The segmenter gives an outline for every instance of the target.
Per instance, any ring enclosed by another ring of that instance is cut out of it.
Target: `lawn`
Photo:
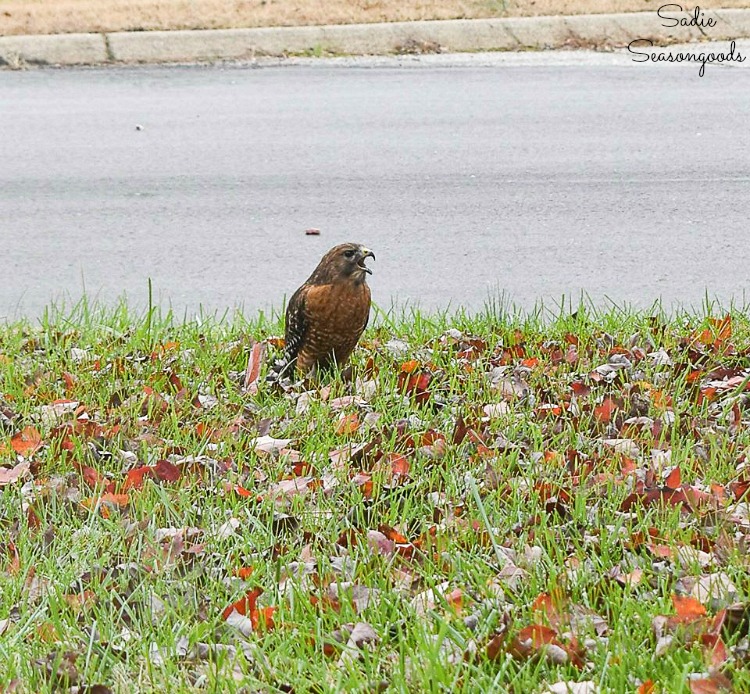
[[[280,347],[278,317],[178,320],[154,311],[135,316],[123,306],[105,311],[81,305],[69,313],[52,310],[39,322],[0,325],[0,691],[235,692],[682,692],[750,691],[749,596],[748,412],[750,323],[743,311],[675,314],[582,308],[574,314],[522,314],[489,308],[480,315],[377,314],[355,354],[353,384],[336,377],[312,387],[269,385],[263,376]]]
[[[270,26],[286,26],[450,19],[646,11],[654,12],[665,3],[661,0],[351,0],[237,0],[233,2],[217,0],[0,0],[0,35],[187,29],[209,29]],[[717,6],[728,8],[747,7],[747,0],[721,0]]]

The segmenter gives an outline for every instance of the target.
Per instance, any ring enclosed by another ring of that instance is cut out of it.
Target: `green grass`
[[[634,692],[649,679],[663,692],[688,692],[688,675],[708,671],[710,619],[731,602],[748,604],[748,520],[735,505],[750,474],[741,470],[750,442],[747,428],[745,383],[712,393],[708,374],[726,379],[750,366],[750,323],[743,311],[731,311],[731,334],[718,307],[690,314],[580,308],[576,313],[508,312],[496,306],[480,314],[379,313],[352,358],[358,386],[333,379],[312,390],[307,408],[296,408],[302,385],[285,392],[263,382],[254,396],[241,389],[251,343],[284,332],[278,316],[176,319],[155,310],[136,316],[124,306],[104,311],[82,304],[67,313],[53,309],[38,322],[0,325],[0,467],[22,463],[12,445],[20,446],[31,464],[28,476],[0,487],[0,691],[43,692],[99,684],[117,691],[542,692],[556,682],[592,681],[605,692]],[[737,593],[705,601],[707,617],[666,629],[675,642],[657,657],[653,619],[676,614],[672,596],[690,593],[695,578],[726,573]],[[740,691],[750,691],[746,618],[716,631],[729,655],[713,663]],[[224,609],[254,588],[262,589],[257,608],[274,608],[272,628],[241,632],[222,618]],[[168,459],[180,468],[176,482],[148,476],[140,488],[123,488],[128,470]],[[533,624],[553,628],[557,649],[519,643],[519,632]],[[340,642],[345,624],[367,623],[378,638],[360,649]],[[258,432],[291,440],[292,453],[262,454],[253,445]],[[424,397],[403,390],[408,363],[430,377]],[[597,383],[590,373],[621,353],[632,365]],[[330,451],[371,443],[349,463],[332,464]],[[40,434],[42,446],[30,453],[16,436],[28,426]],[[631,438],[634,456],[629,461],[604,440]],[[499,574],[509,556],[524,573],[517,583]],[[677,492],[659,491],[675,464],[682,474]],[[389,454],[406,456],[408,475],[392,476]],[[356,431],[338,433],[341,414],[358,414]],[[363,401],[334,410],[332,399],[361,392]],[[61,398],[81,403],[56,417],[49,406]],[[412,544],[396,551],[384,536],[394,530]],[[282,493],[278,483],[295,479],[306,488],[299,494]],[[630,497],[638,475],[654,501]],[[615,576],[641,569],[641,582],[626,587]],[[666,423],[660,428],[622,422],[635,415]],[[658,364],[647,355],[663,348],[673,364]],[[507,378],[506,393],[491,384],[492,371]],[[618,404],[610,416],[597,408],[607,396]],[[437,596],[424,608],[415,597],[432,588]],[[590,393],[571,398],[575,381],[590,386]],[[66,653],[74,663],[67,681],[60,664]],[[504,402],[506,407],[485,418],[484,406]],[[456,437],[458,419],[477,433]],[[235,574],[242,567],[253,567],[243,580]],[[669,503],[675,492],[690,503]],[[499,653],[487,657],[492,637]],[[557,607],[540,606],[547,594]],[[266,362],[279,351],[269,345]]]

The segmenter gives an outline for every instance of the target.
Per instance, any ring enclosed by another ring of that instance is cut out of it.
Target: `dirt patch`
[[[288,26],[470,18],[478,18],[645,11],[655,11],[664,0],[231,0],[0,0],[0,35],[151,30],[204,29],[274,26]],[[747,6],[747,0],[721,0],[721,7],[738,8]]]

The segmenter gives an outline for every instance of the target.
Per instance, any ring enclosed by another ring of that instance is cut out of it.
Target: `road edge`
[[[28,66],[208,62],[248,60],[263,56],[375,55],[486,51],[514,51],[571,48],[614,48],[626,46],[635,39],[647,39],[658,45],[706,40],[719,41],[750,38],[750,10],[742,9],[703,10],[703,17],[717,22],[711,27],[663,27],[663,20],[654,12],[488,19],[423,21],[367,24],[208,30],[129,32],[17,36],[0,37],[0,66],[19,68]]]

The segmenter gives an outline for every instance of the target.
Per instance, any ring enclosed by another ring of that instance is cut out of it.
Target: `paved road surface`
[[[304,280],[326,248],[345,239],[366,243],[378,254],[371,283],[376,301],[387,307],[393,298],[431,308],[464,305],[477,310],[495,292],[524,307],[584,291],[598,304],[630,302],[645,307],[660,296],[665,303],[700,304],[706,291],[724,301],[750,296],[750,67],[709,66],[701,79],[694,65],[634,64],[625,55],[567,54],[357,61],[258,67],[159,67],[0,72],[0,316],[37,315],[51,299],[77,300],[83,290],[107,303],[124,293],[142,307],[150,277],[160,300],[180,310],[277,307]],[[321,228],[321,236],[304,236],[307,227]]]

